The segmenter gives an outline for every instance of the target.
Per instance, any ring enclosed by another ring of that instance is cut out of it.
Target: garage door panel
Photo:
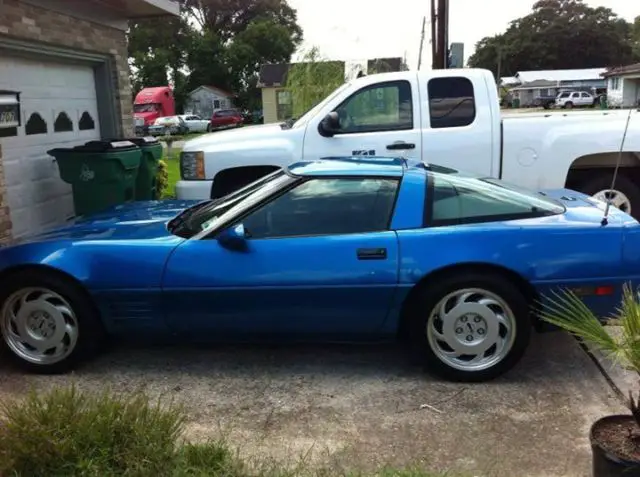
[[[17,136],[2,139],[4,168],[7,187],[7,199],[10,207],[15,237],[37,232],[62,222],[74,214],[71,187],[60,179],[58,166],[47,153],[49,149],[75,146],[90,140],[100,139],[100,133],[94,71],[91,66],[86,66],[8,57],[0,57],[0,89],[21,91],[22,123]],[[46,124],[46,132],[35,134],[28,133],[39,132],[37,117],[33,114],[39,115]]]

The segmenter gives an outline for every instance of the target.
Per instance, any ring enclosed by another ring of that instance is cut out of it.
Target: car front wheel
[[[448,380],[475,382],[491,380],[503,374],[513,367],[522,357],[530,341],[531,325],[528,302],[518,289],[501,275],[466,273],[459,276],[451,276],[424,288],[412,308],[413,317],[411,335],[413,347],[428,370]]]
[[[37,271],[24,271],[12,275],[3,285],[0,294],[0,337],[2,338],[3,350],[16,364],[27,371],[46,374],[68,372],[81,360],[91,354],[102,341],[104,334],[103,327],[91,302],[79,287],[64,278]]]

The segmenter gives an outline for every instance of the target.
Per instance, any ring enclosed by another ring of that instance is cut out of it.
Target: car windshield
[[[148,103],[150,104],[140,104],[134,105],[134,112],[138,113],[147,112],[156,112],[157,110],[157,106],[159,105],[152,103]]]
[[[294,180],[291,176],[286,173],[283,169],[279,169],[228,195],[218,199],[202,202],[187,209],[172,220],[168,225],[169,231],[173,234],[187,238],[191,237],[204,230],[215,226],[223,215],[231,211],[239,211],[252,206],[256,202]]]

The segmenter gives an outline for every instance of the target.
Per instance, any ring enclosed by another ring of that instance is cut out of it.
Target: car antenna
[[[634,109],[630,109],[627,117],[626,124],[623,134],[621,144],[619,150],[617,161],[609,191],[613,190],[615,185],[616,180],[622,157],[622,155],[630,121],[631,115]],[[601,225],[604,226],[608,225],[608,215],[612,200],[610,196],[606,201],[606,205],[603,218],[602,217]]]

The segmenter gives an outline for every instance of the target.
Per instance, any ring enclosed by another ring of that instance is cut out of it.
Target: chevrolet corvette
[[[633,218],[612,206],[605,217],[605,203],[570,190],[528,191],[493,178],[474,175],[439,166],[383,157],[336,157],[295,163],[222,198],[200,202],[162,201],[128,203],[89,217],[80,217],[63,226],[0,249],[0,345],[5,356],[29,372],[64,373],[88,359],[108,337],[168,336],[179,340],[244,341],[279,340],[346,342],[400,340],[429,370],[449,380],[486,381],[513,369],[527,348],[532,332],[545,330],[536,312],[552,290],[571,289],[604,320],[616,309],[624,282],[637,282],[640,266],[640,225]]]

